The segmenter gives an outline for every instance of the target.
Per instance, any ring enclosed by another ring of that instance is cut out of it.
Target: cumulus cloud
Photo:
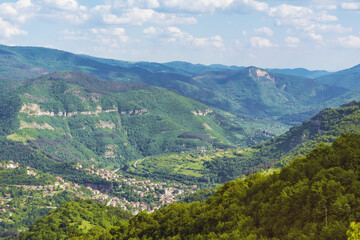
[[[341,4],[342,9],[349,10],[359,10],[360,8],[360,2],[345,2]]]
[[[60,32],[62,41],[63,40],[72,40],[70,41],[79,40],[89,40],[88,34],[81,31],[71,31],[67,29]]]
[[[75,24],[79,24],[84,22],[88,20],[90,17],[88,8],[82,5],[79,5],[77,1],[75,0],[40,0],[41,5],[40,3],[41,8],[40,13],[45,16],[47,16],[51,18],[55,18],[68,21],[70,23]]]
[[[167,43],[172,43],[192,47],[200,48],[207,47],[222,48],[224,47],[223,40],[220,36],[216,35],[208,38],[198,38],[188,33],[184,32],[180,29],[176,27],[170,26],[171,27],[159,28],[150,27],[143,30],[143,33],[150,37],[157,38],[155,39],[160,39]]]
[[[75,11],[78,10],[79,6],[79,5],[76,0],[43,0],[46,5],[50,7],[55,7],[53,8],[59,9],[71,11]]]
[[[162,0],[161,2],[161,6],[168,9],[172,9],[174,11],[180,11],[199,12],[203,12],[201,13],[209,12],[213,12],[218,9],[225,9],[229,7],[234,1],[235,0],[181,0]]]
[[[254,30],[255,33],[260,34],[267,36],[273,36],[273,32],[270,28],[264,27],[260,28]]]
[[[352,35],[344,37],[342,37],[338,38],[337,40],[340,45],[344,47],[355,48],[360,48],[360,37]]]
[[[339,24],[311,24],[303,29],[306,31],[311,32],[319,32],[326,33],[330,32],[339,33],[347,33],[352,32],[352,28],[346,28]]]
[[[295,37],[291,37],[289,36],[285,38],[285,42],[288,47],[297,47],[299,45],[300,41],[301,40]]]
[[[7,2],[0,4],[0,17],[1,17],[6,20],[9,21],[20,23],[24,23],[31,17],[35,15],[36,9],[35,7],[30,0],[20,0],[14,3]]]
[[[308,35],[310,39],[317,41],[322,41],[323,39],[321,35],[319,34],[317,34],[313,32],[309,32]]]
[[[142,25],[149,22],[152,23],[171,25],[176,24],[194,24],[198,21],[193,17],[186,17],[178,16],[171,14],[159,13],[151,9],[132,8],[127,10],[119,16],[115,14],[111,13],[104,13],[103,18],[104,22],[108,24],[117,24],[138,25]]]
[[[19,0],[15,2],[7,2],[0,4],[0,36],[4,38],[10,38],[16,36],[22,35],[26,35],[27,32],[21,29],[21,25],[25,23],[28,19],[35,15],[36,9],[34,5],[32,4],[31,0]]]
[[[95,41],[103,45],[106,45],[111,47],[118,48],[121,43],[126,43],[129,39],[129,37],[127,36],[124,28],[93,28],[92,27],[91,32],[96,37]]]
[[[115,8],[133,8],[158,9],[162,12],[168,12],[177,13],[181,12],[202,13],[212,13],[216,11],[246,12],[250,10],[261,11],[266,11],[269,7],[267,3],[255,0],[106,0],[105,3]]]
[[[17,27],[13,25],[8,22],[4,21],[1,17],[0,19],[0,36],[2,36],[8,38],[19,35],[26,35],[26,32]]]
[[[110,1],[104,1],[109,5],[111,5],[116,8],[131,8],[135,7],[140,8],[149,8],[151,9],[156,8],[160,6],[160,4],[158,0],[114,0]]]
[[[332,15],[328,15],[327,13],[323,12],[318,13],[309,8],[300,6],[296,6],[285,4],[283,4],[276,7],[272,8],[268,11],[269,16],[276,18],[277,25],[292,26],[302,28],[307,26],[314,22],[325,22],[338,21],[337,17]]]
[[[263,48],[274,47],[275,45],[271,43],[271,41],[270,40],[266,38],[257,37],[253,37],[250,39],[250,43],[252,47],[257,48]]]

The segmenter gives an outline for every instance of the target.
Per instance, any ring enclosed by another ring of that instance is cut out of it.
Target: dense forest
[[[91,239],[91,236],[95,234],[104,234],[104,238],[106,238],[106,229],[111,226],[121,224],[126,219],[130,218],[131,214],[117,208],[112,207],[108,207],[103,204],[97,203],[90,200],[77,200],[75,201],[71,201],[64,204],[58,209],[47,216],[37,221],[31,226],[30,230],[22,235],[19,239],[36,239],[43,240],[64,239],[73,238],[78,236],[82,236],[82,239]]]
[[[232,180],[244,175],[248,175],[259,171],[268,170],[280,169],[288,164],[292,159],[305,155],[318,146],[320,142],[330,144],[343,133],[360,133],[360,102],[353,101],[338,108],[329,108],[325,109],[301,124],[293,127],[283,134],[245,149],[233,149],[226,151],[209,152],[209,151],[167,155],[151,156],[137,162],[137,168],[133,167],[134,161],[129,163],[126,170],[133,174],[156,177],[164,179],[172,178],[184,182],[221,183]]]
[[[31,226],[29,231],[22,235],[22,239],[36,239],[37,234],[47,234],[52,237],[60,233],[62,238],[73,239],[107,239],[245,239],[355,239],[359,236],[359,226],[355,223],[360,220],[360,135],[350,133],[340,136],[331,146],[322,144],[305,156],[295,159],[280,171],[267,175],[257,173],[244,179],[227,182],[203,203],[198,202],[173,204],[152,213],[141,212],[127,222],[121,221],[111,226],[101,223],[101,218],[92,223],[86,215],[79,214],[75,207],[62,208]],[[101,231],[82,230],[86,225],[84,221],[88,221],[87,226],[99,224]],[[108,216],[100,215],[105,221]],[[65,211],[64,215],[59,215],[60,211]],[[55,227],[52,219],[56,219]]]

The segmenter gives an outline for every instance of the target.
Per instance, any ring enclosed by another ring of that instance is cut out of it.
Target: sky
[[[322,70],[335,71],[348,68],[360,64],[360,0],[341,1],[337,0],[270,0],[266,1],[258,0],[16,0],[0,0],[0,44],[15,46],[38,46],[52,48],[99,57],[130,61],[149,61],[156,62],[185,61],[204,64],[220,64],[242,66],[255,66],[265,68],[296,68],[301,67],[313,70]]]

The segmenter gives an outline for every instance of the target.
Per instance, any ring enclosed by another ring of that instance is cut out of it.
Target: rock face
[[[251,67],[253,68],[249,68],[249,76],[254,79],[264,84],[271,86],[275,86],[275,78],[273,77],[267,72],[263,70],[257,68]]]
[[[116,126],[116,124],[110,121],[106,121],[100,120],[98,124],[96,124],[96,127],[99,128],[105,128],[114,129]]]
[[[30,128],[37,129],[44,129],[55,130],[54,128],[47,123],[40,124],[35,122],[29,123],[26,122],[21,120],[20,123],[20,128],[19,126],[20,131],[22,129]]]
[[[144,114],[148,113],[147,109],[140,109],[136,110],[122,111],[121,110],[120,114],[125,115],[137,115]]]
[[[191,112],[196,116],[199,116],[197,115],[201,116],[205,116],[213,112],[211,109],[207,109],[203,112],[199,110],[195,110]]]
[[[80,114],[83,115],[98,115],[99,113],[106,112],[106,113],[113,112],[117,112],[118,108],[115,106],[113,106],[113,109],[104,110],[103,111],[101,106],[97,106],[96,110],[94,111],[73,112],[62,112],[60,111],[57,113],[52,112],[48,111],[43,111],[38,104],[33,103],[29,103],[23,105],[19,113],[23,113],[27,114],[31,116],[60,116],[69,117]]]

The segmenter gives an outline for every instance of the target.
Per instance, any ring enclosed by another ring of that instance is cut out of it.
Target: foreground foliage
[[[108,207],[102,204],[94,202],[90,200],[77,200],[63,204],[60,208],[34,223],[31,227],[29,231],[23,234],[20,239],[39,239],[43,240],[47,239],[51,240],[56,239],[61,239],[83,235],[83,237],[89,239],[86,237],[97,233],[104,234],[106,228],[120,223],[131,216],[131,214],[117,208],[112,207]]]
[[[107,239],[171,239],[317,239],[347,239],[347,232],[350,237],[357,234],[357,226],[353,224],[349,230],[350,223],[360,221],[360,135],[352,134],[346,134],[337,139],[331,146],[323,144],[304,157],[293,160],[291,164],[280,171],[269,175],[254,174],[243,180],[232,181],[225,184],[211,197],[205,203],[173,204],[150,214],[142,212],[127,222],[119,224],[107,230]],[[64,232],[64,228],[52,228],[46,221],[42,220],[33,225],[30,230],[25,236],[30,236],[36,232],[49,231],[49,234],[54,234],[58,231]],[[103,239],[104,232],[92,234],[91,239]],[[69,238],[73,235],[65,235]]]

